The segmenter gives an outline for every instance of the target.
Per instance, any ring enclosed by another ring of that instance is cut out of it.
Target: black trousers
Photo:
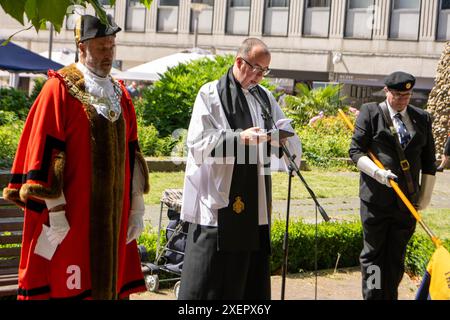
[[[217,227],[209,227],[190,223],[182,272],[180,289],[178,300],[185,300],[270,300],[271,296],[270,273],[269,253],[265,250],[249,252],[225,252],[217,250]],[[263,229],[268,233],[268,228]]]
[[[400,210],[396,204],[386,207],[378,206],[374,204],[361,201],[360,211],[363,230],[363,236],[364,246],[360,256],[360,260],[362,273],[362,286],[363,298],[366,300],[394,300],[398,299],[398,287],[403,277],[406,248],[409,241],[415,230],[416,222],[411,213]]]

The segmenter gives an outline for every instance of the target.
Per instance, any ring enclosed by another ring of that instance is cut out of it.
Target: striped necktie
[[[400,142],[403,149],[405,149],[407,145],[411,139],[411,136],[409,132],[408,131],[406,126],[402,120],[402,116],[400,113],[396,113],[398,114],[395,114],[394,119],[395,120],[397,124],[397,128],[398,134],[400,138]]]

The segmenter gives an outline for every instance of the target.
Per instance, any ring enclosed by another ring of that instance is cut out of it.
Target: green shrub
[[[0,127],[0,169],[9,169],[12,165],[20,138],[22,131],[24,122],[19,120],[13,123],[1,126]]]
[[[423,276],[426,270],[429,261],[436,248],[432,242],[429,237],[422,234],[415,233],[408,245],[405,260],[405,270],[408,274],[418,276]],[[450,250],[450,239],[446,239],[443,243],[444,247],[448,250]]]
[[[12,124],[19,120],[18,116],[15,112],[11,111],[8,111],[0,110],[0,126],[11,124]]]
[[[295,86],[298,92],[296,96],[289,95],[284,97],[285,111],[287,116],[293,120],[293,124],[299,127],[307,124],[311,118],[319,114],[320,111],[323,111],[325,116],[335,115],[342,101],[346,97],[339,97],[339,93],[342,85],[328,86],[322,88],[310,89],[306,84],[300,83]]]
[[[297,132],[302,142],[303,152],[303,156],[312,166],[329,168],[335,166],[347,166],[345,159],[348,159],[348,152],[351,140],[352,133],[339,118],[334,116],[320,119],[311,126],[303,126],[298,129]],[[335,158],[341,158],[344,159],[340,161]]]
[[[147,225],[144,231],[139,237],[137,241],[138,245],[144,245],[147,251],[148,259],[150,262],[154,262],[156,257],[157,247],[157,240],[158,236],[157,234],[157,230],[155,230],[149,225]],[[161,230],[160,245],[162,248],[166,243],[165,230]]]
[[[154,126],[150,125],[147,126],[143,124],[143,122],[138,121],[138,133],[139,145],[142,153],[146,156],[153,156],[157,154],[159,139],[158,132]]]
[[[32,104],[36,99],[45,83],[47,79],[45,78],[36,78],[34,81],[34,85],[31,93],[29,97],[30,103],[30,107]]]
[[[347,222],[345,223],[320,223],[318,226],[318,242],[317,259],[318,269],[330,269],[335,267],[338,255],[340,255],[338,267],[349,267],[358,265],[358,260],[359,254],[362,248],[362,232],[360,223],[354,222]],[[315,264],[315,225],[306,224],[299,220],[289,224],[288,272],[296,273],[305,270],[314,270]],[[281,270],[283,254],[283,242],[285,227],[285,221],[277,220],[272,225],[272,252],[271,269],[274,274]]]
[[[17,115],[20,120],[25,120],[29,111],[31,104],[30,99],[24,91],[12,88],[0,88],[0,110],[13,112]]]

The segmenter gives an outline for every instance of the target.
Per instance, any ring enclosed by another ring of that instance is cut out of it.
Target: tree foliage
[[[32,25],[38,33],[42,29],[46,29],[46,22],[50,23],[55,27],[56,32],[60,32],[65,16],[69,14],[73,13],[74,6],[81,6],[86,7],[90,5],[94,8],[97,16],[106,24],[107,24],[106,12],[98,0],[0,0],[0,4],[5,12],[23,25],[27,26],[25,30],[31,28]],[[152,0],[140,0],[149,10]],[[109,3],[114,7],[116,0],[109,0]]]

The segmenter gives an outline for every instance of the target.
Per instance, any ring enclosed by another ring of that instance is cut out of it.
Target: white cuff
[[[357,165],[357,167],[359,170],[373,178],[375,178],[375,172],[380,169],[368,156],[363,156],[358,160]]]
[[[436,176],[432,175],[424,174],[422,174],[421,180],[420,195],[419,193],[418,208],[420,210],[424,210],[430,204],[433,191],[436,179]]]
[[[140,195],[133,195],[131,199],[131,210],[134,211],[145,211],[145,207],[144,198],[142,194]]]
[[[60,197],[54,199],[50,199],[46,198],[44,199],[47,207],[49,210],[60,205],[62,205],[66,204],[65,195],[64,197],[63,191],[60,196]]]

